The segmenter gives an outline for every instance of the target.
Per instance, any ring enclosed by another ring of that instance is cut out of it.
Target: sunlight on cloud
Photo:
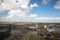
[[[28,16],[32,18],[33,17],[37,17],[39,15],[35,14],[30,14],[30,16]]]
[[[6,6],[3,8],[4,10],[11,10],[8,12],[8,15],[5,17],[6,20],[15,21],[16,20],[19,21],[21,20],[24,21],[25,19],[27,19],[28,16],[27,16],[27,13],[29,13],[31,9],[33,9],[34,7],[38,7],[38,4],[35,3],[35,4],[32,4],[30,6],[28,6],[30,4],[30,0],[26,0],[26,1],[25,0],[17,0],[18,2],[16,2],[15,0],[12,0],[12,1],[8,0],[8,1],[6,0],[6,1],[4,1],[4,5],[3,6]],[[33,16],[38,16],[34,14]],[[11,2],[13,3],[11,4]],[[30,16],[32,16],[31,14]],[[29,20],[29,17],[28,20]],[[7,4],[7,3],[9,3]],[[8,5],[8,4],[10,4]],[[15,7],[16,6],[16,7]],[[4,8],[5,8],[5,9]],[[23,9],[23,10],[22,9]]]
[[[39,6],[36,2],[35,4],[31,4],[30,7],[31,9],[35,7],[39,7]]]
[[[5,17],[14,19],[16,17],[22,17],[26,15],[27,13],[26,12],[28,11],[24,10],[26,11],[23,11],[19,9],[17,10],[12,10],[10,11],[8,16]]]
[[[47,4],[52,0],[42,0],[42,4],[46,5]]]
[[[0,5],[0,11],[9,10],[8,15],[6,17],[4,17],[0,21],[3,20],[3,21],[8,21],[9,22],[11,21],[11,22],[15,22],[18,21],[19,23],[21,20],[22,22],[25,21],[25,22],[55,22],[60,20],[60,17],[54,18],[52,17],[52,18],[49,18],[49,17],[41,17],[36,14],[32,14],[30,13],[30,10],[32,10],[33,8],[35,8],[35,7],[39,7],[39,5],[37,3],[34,3],[34,4],[30,4],[30,0],[3,0],[3,2],[1,3],[1,5]],[[50,2],[50,0],[43,0],[42,2],[43,4],[48,4]],[[27,15],[28,13],[29,15]],[[59,4],[59,3],[58,3]],[[30,14],[29,13],[30,13]]]
[[[56,6],[55,4],[54,8],[59,9],[60,9],[60,0],[59,0],[56,2]]]

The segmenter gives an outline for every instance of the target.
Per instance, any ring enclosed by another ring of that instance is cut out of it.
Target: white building
[[[51,32],[55,31],[54,27],[55,26],[51,24],[49,25],[44,25],[44,29],[46,29],[50,32]]]
[[[37,23],[36,26],[30,26],[29,29],[34,30],[36,30],[38,27]]]

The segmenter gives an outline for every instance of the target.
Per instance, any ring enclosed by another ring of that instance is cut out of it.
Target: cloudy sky
[[[60,0],[0,0],[0,22],[55,22],[60,23]]]

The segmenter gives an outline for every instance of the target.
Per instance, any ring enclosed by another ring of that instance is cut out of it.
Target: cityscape
[[[60,40],[60,0],[0,0],[0,40]]]
[[[16,23],[0,23],[0,40],[60,40],[60,23],[39,23],[25,22],[20,22],[22,23],[18,22]]]

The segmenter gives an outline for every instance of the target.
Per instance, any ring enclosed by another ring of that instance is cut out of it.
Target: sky
[[[56,23],[60,23],[60,0],[0,0],[0,22],[49,22]]]

